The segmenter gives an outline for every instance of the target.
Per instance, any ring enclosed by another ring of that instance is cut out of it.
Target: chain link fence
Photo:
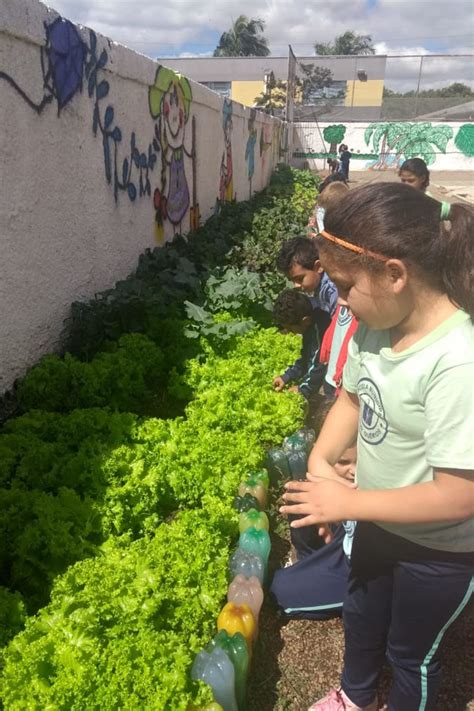
[[[419,121],[472,121],[474,117],[474,55],[458,55],[364,56],[330,57],[294,57],[293,63],[290,56],[288,81],[293,90],[286,113],[290,121]]]

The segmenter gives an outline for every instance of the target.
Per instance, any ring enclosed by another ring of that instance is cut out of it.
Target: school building
[[[304,106],[299,107],[297,120],[311,120],[315,106],[322,106],[330,100],[331,105],[330,120],[375,120],[380,118],[383,95],[386,62],[387,57],[383,55],[367,56],[314,56],[298,57],[296,61],[296,75],[304,78],[303,65],[311,65],[329,70],[331,74],[331,85],[322,89],[316,89]],[[272,72],[274,79],[286,81],[288,77],[288,57],[204,57],[182,58],[157,58],[159,62],[225,96],[246,106],[253,106],[257,97],[265,90],[266,82]],[[324,120],[324,112],[318,111],[318,120]]]

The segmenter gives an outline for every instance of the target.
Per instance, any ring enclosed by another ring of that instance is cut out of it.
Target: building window
[[[333,81],[330,86],[321,88],[311,88],[308,93],[305,103],[311,105],[325,105],[329,100],[336,105],[344,105],[346,91],[347,85],[346,81]]]
[[[216,92],[222,96],[226,98],[230,98],[231,94],[231,82],[226,82],[213,81],[209,82],[199,82],[203,85]]]

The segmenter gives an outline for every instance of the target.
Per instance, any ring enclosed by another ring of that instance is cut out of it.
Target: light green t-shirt
[[[392,350],[389,331],[371,331],[361,324],[350,343],[343,378],[345,390],[358,395],[360,406],[358,444],[357,482],[360,489],[387,489],[404,487],[433,479],[433,468],[474,469],[474,328],[470,317],[459,309],[436,329],[409,348],[399,353]],[[378,524],[385,529],[421,545],[440,550],[457,551],[474,551],[474,523],[473,519],[466,521],[423,524]]]

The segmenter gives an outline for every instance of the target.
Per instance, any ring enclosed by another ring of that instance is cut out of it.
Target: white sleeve
[[[425,396],[425,406],[426,426],[425,435],[426,459],[433,468],[450,468],[474,470],[474,410],[473,365],[468,363],[448,367],[439,372],[430,380]]]

